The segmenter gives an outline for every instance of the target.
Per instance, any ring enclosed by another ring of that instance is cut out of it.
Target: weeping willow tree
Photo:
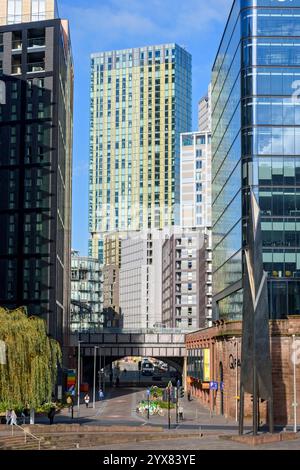
[[[46,327],[45,323],[42,319],[27,316],[26,310],[22,308],[12,311],[0,308],[0,339],[2,345],[5,349],[0,366],[0,404],[4,402],[7,406],[14,407],[21,407],[28,403],[31,407],[36,407],[45,401],[51,401],[52,391],[57,379],[57,367],[61,362],[61,350],[59,344],[55,341],[47,336]]]

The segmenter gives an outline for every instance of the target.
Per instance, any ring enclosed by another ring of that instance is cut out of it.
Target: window
[[[205,143],[205,136],[197,136],[196,139],[196,145],[204,145]]]
[[[19,23],[23,22],[22,21],[22,0],[8,0],[8,13],[7,20],[8,24]]]
[[[46,1],[44,0],[32,0],[32,12],[31,17],[32,15],[32,21],[43,20],[47,19],[46,18]]]

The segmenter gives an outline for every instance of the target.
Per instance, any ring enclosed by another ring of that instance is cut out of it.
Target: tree
[[[25,308],[21,308],[11,311],[0,307],[0,341],[5,342],[5,348],[6,360],[4,364],[0,364],[0,406],[2,402],[7,406],[17,408],[22,408],[26,403],[32,407],[36,407],[51,400],[52,391],[57,379],[57,367],[61,362],[61,350],[59,345],[55,340],[48,338],[45,323],[42,319],[35,317],[29,317]]]

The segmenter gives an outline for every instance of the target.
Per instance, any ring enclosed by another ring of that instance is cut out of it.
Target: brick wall
[[[223,401],[223,412],[226,417],[236,418],[236,396],[239,396],[240,378],[240,366],[236,367],[236,359],[241,360],[241,340],[242,322],[221,322],[214,327],[187,335],[186,340],[186,349],[201,348],[209,348],[211,361],[211,379],[221,383],[222,367],[223,371],[224,392],[214,392],[204,389],[206,385],[193,381],[186,386],[191,389],[192,394],[196,397],[207,407],[209,407],[220,415]],[[274,403],[274,416],[275,424],[293,424],[293,384],[292,339],[294,333],[300,341],[300,315],[284,320],[270,321],[272,368]],[[245,394],[245,416],[250,418],[252,414],[252,404],[250,395]],[[300,363],[296,367],[297,391],[298,402],[300,403]],[[266,402],[260,405],[260,417],[264,422],[266,418]],[[297,421],[300,422],[300,406],[297,408]]]

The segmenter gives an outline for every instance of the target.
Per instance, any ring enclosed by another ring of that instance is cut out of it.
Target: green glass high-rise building
[[[212,87],[212,135],[213,233],[213,269],[214,309],[216,317],[227,319],[241,318],[243,297],[243,246],[247,244],[247,226],[249,218],[249,203],[250,187],[255,192],[261,210],[263,254],[264,268],[268,275],[270,318],[275,319],[300,314],[300,90],[300,0],[234,0],[213,68]]]
[[[192,126],[191,83],[191,55],[184,49],[175,44],[161,45],[98,53],[91,56],[91,106],[90,151],[89,212],[89,255],[103,260],[103,241],[106,234],[117,231],[157,229],[179,223],[180,187],[180,133],[190,131]]]

